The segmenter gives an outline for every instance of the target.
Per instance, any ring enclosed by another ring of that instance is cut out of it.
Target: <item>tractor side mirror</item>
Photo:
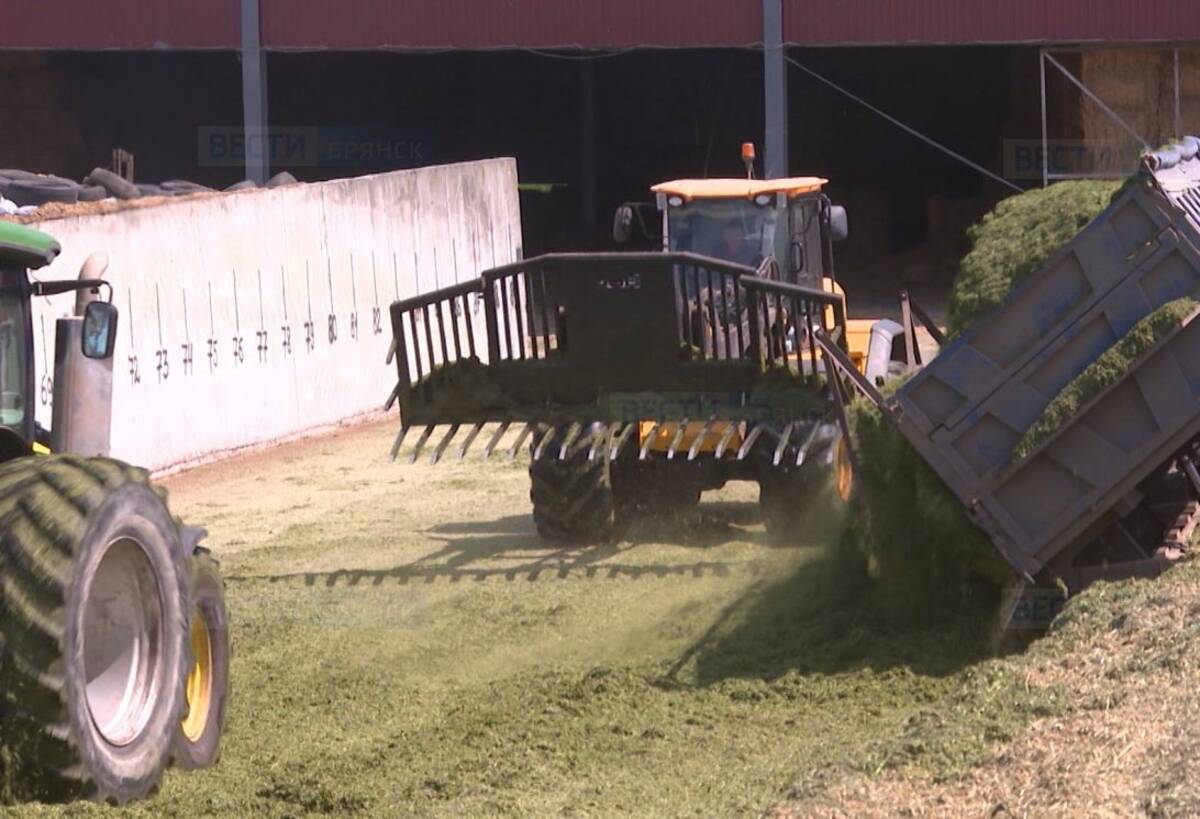
[[[843,241],[848,238],[849,229],[848,224],[848,218],[846,210],[843,206],[834,205],[830,207],[829,218],[829,228],[831,241],[836,242]]]
[[[626,244],[632,239],[633,227],[635,216],[632,206],[625,204],[617,208],[614,215],[613,226],[613,239],[616,244]]]
[[[87,304],[84,313],[82,336],[82,352],[85,357],[92,359],[106,359],[112,357],[114,350],[118,316],[117,308],[108,302],[94,301]]]

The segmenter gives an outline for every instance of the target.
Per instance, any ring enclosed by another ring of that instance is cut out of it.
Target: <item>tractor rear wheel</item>
[[[175,744],[174,759],[183,769],[192,770],[214,766],[219,759],[229,685],[230,646],[224,588],[217,562],[206,548],[197,547],[189,563],[192,614],[190,622],[191,668],[187,676],[186,693],[187,713],[180,725]]]
[[[0,466],[0,629],[6,653],[0,680],[0,766],[11,797],[54,801],[89,798],[118,804],[150,795],[158,788],[184,708],[184,682],[187,672],[188,577],[177,523],[169,514],[163,493],[149,484],[147,472],[113,460],[62,455],[14,460]]]
[[[539,533],[546,541],[578,544],[610,541],[616,534],[617,520],[612,485],[611,463],[605,452],[599,451],[593,460],[588,457],[596,435],[605,435],[604,425],[594,425],[576,437],[565,453],[561,453],[563,443],[567,440],[567,430],[561,427],[554,430],[545,445],[541,457],[532,459],[529,469],[534,522]],[[538,443],[545,432],[541,431]]]

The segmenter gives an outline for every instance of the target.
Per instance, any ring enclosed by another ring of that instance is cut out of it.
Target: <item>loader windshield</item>
[[[773,204],[759,205],[749,200],[738,198],[699,200],[668,208],[667,222],[668,250],[675,252],[692,252],[755,268],[768,256],[781,256],[781,249],[786,249],[786,227],[779,231],[781,212]]]
[[[25,331],[28,303],[24,287],[24,271],[8,268],[0,269],[0,425],[19,431],[25,427],[26,395],[26,368],[28,364],[27,336]]]

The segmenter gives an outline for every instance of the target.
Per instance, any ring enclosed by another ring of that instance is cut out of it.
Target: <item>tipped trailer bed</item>
[[[1112,204],[1037,273],[1015,288],[1004,303],[955,340],[889,397],[885,397],[832,345],[824,345],[840,371],[877,405],[968,509],[1012,567],[1029,581],[1049,577],[1063,580],[1072,593],[1094,579],[1157,573],[1178,554],[1142,534],[1138,519],[1161,500],[1163,479],[1170,472],[1194,499],[1200,483],[1193,456],[1200,433],[1200,318],[1194,308],[1131,361],[1119,379],[1087,398],[1070,418],[1021,456],[1014,450],[1054,398],[1140,321],[1171,301],[1200,293],[1200,141],[1190,138],[1171,149],[1146,155],[1137,176],[1115,197]]]

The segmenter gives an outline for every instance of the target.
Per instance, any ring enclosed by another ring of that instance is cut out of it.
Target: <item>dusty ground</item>
[[[899,625],[873,601],[871,588],[835,583],[818,544],[772,549],[755,518],[756,488],[740,484],[710,495],[692,517],[647,523],[616,546],[561,551],[542,546],[531,527],[524,465],[493,462],[410,467],[386,463],[393,425],[376,424],[197,469],[167,480],[175,507],[187,520],[206,523],[226,574],[234,633],[233,697],[221,766],[198,775],[170,772],[159,797],[132,810],[143,815],[655,815],[862,814],[991,815],[999,806],[1013,813],[1194,813],[1194,672],[1187,620],[1200,606],[1194,575],[1179,572],[1171,587],[1142,584],[1104,589],[1073,606],[1062,630],[1023,657],[984,660],[967,630],[946,622]],[[91,805],[13,808],[13,815],[73,815],[105,812]]]

